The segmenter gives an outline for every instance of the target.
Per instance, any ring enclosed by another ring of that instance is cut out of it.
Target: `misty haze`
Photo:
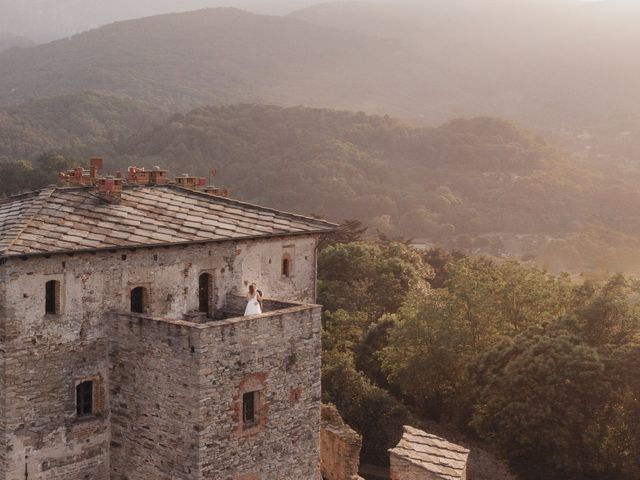
[[[0,0],[0,406],[0,480],[151,480],[155,479],[276,480],[640,480],[640,145],[640,2],[633,0],[410,0],[386,1],[245,0]]]

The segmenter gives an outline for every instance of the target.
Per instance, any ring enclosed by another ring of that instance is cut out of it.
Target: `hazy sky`
[[[43,42],[67,36],[119,20],[142,17],[162,13],[184,11],[215,6],[234,6],[259,13],[274,14],[285,14],[300,8],[319,3],[326,3],[330,0],[0,0],[0,33],[11,33],[25,36],[37,42]],[[566,3],[577,3],[589,1],[600,1],[611,5],[628,4],[640,4],[640,0],[534,0],[468,0],[358,0],[368,2],[401,4],[409,1],[419,5],[457,3],[473,3],[475,8],[503,2],[512,7],[519,4],[533,3],[541,6]]]

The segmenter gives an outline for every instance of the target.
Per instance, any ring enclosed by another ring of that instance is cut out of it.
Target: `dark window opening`
[[[47,282],[45,286],[46,293],[45,306],[45,310],[47,314],[60,314],[60,282],[53,280]]]
[[[282,276],[289,277],[290,275],[290,263],[291,263],[289,258],[283,258],[282,263]]]
[[[199,312],[205,313],[209,316],[211,314],[210,303],[210,298],[211,293],[210,289],[211,285],[211,275],[207,273],[202,273],[199,278]]]
[[[76,386],[76,399],[77,415],[82,416],[91,415],[93,412],[93,381],[86,381],[81,383]]]
[[[256,424],[256,400],[257,392],[248,392],[243,394],[243,424],[246,426],[252,426]]]
[[[147,296],[145,287],[135,287],[131,292],[131,312],[136,313],[146,313],[146,298]]]

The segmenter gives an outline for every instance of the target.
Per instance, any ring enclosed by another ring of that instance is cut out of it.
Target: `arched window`
[[[146,287],[137,287],[131,290],[130,298],[131,302],[131,312],[136,313],[146,313],[148,309],[148,295]]]
[[[292,261],[291,256],[287,253],[285,253],[282,258],[281,269],[281,275],[284,277],[290,277],[292,273]]]
[[[199,312],[208,314],[206,315],[210,317],[211,311],[211,294],[212,278],[211,274],[207,273],[202,273],[199,277]]]
[[[45,283],[45,312],[48,314],[61,314],[60,289],[60,281],[52,280]]]

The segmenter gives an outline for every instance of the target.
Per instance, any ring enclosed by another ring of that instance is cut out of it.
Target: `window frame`
[[[96,391],[95,393],[96,383],[93,379],[88,379],[76,383],[75,390],[76,400],[75,398],[76,414],[76,418],[85,418],[95,416],[96,412],[95,403]]]
[[[45,315],[60,315],[62,312],[61,287],[61,281],[56,279],[52,279],[45,282]],[[49,291],[51,287],[54,291]]]
[[[244,430],[255,428],[259,423],[259,396],[260,392],[255,390],[243,392],[242,399],[242,424]],[[250,418],[248,418],[248,404],[251,404],[251,413]]]
[[[282,255],[280,269],[281,277],[286,278],[291,278],[293,275],[293,259],[290,253],[286,252]]]
[[[207,318],[211,318],[213,314],[213,274],[208,271],[204,271],[199,273],[198,280],[198,311],[201,313],[206,313]],[[203,310],[203,278],[206,278],[206,310]]]
[[[133,287],[129,291],[129,309],[130,313],[139,314],[145,314],[149,313],[149,307],[150,303],[149,298],[149,288],[143,285],[138,285]],[[139,290],[141,292],[141,296],[139,300],[140,309],[138,310],[134,309],[134,292]]]
[[[234,418],[236,435],[241,437],[257,435],[265,429],[268,415],[268,407],[267,382],[268,374],[264,372],[259,372],[247,376],[240,382],[238,391],[234,398],[234,409],[235,414]],[[250,399],[252,397],[253,409],[253,416],[247,415],[247,408],[251,408]]]

